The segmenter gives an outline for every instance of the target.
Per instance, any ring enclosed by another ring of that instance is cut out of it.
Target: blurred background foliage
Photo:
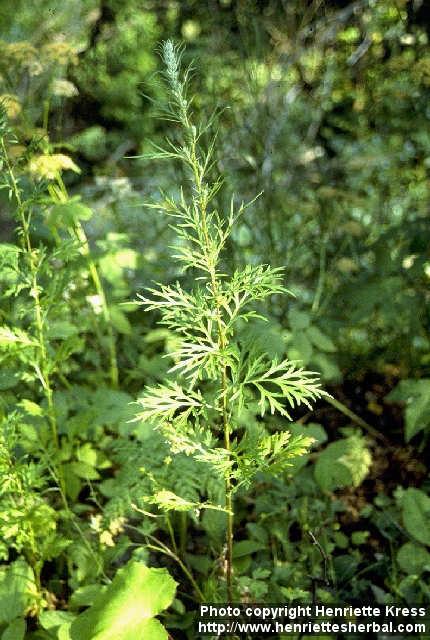
[[[430,226],[429,222],[430,118],[430,9],[425,0],[153,0],[39,0],[0,4],[0,94],[18,141],[9,151],[24,176],[22,185],[50,183],[50,202],[41,205],[30,226],[34,244],[54,251],[43,275],[54,320],[48,329],[55,356],[56,402],[60,435],[74,443],[64,455],[69,498],[85,502],[88,479],[97,485],[105,519],[129,516],[130,504],[142,493],[142,469],[151,464],[165,474],[165,450],[159,437],[152,451],[135,445],[149,442],[148,426],[130,424],[130,403],[146,384],[163,379],[168,368],[164,350],[174,350],[172,334],[154,327],[156,318],[123,304],[154,281],[193,280],[168,258],[174,234],[158,212],[143,205],[179,188],[181,169],[138,158],[174,131],[174,124],[160,120],[155,102],[164,99],[159,80],[158,44],[167,37],[185,43],[184,61],[193,65],[194,110],[205,121],[216,110],[214,126],[218,131],[217,166],[227,187],[217,195],[219,210],[228,212],[231,192],[238,203],[262,192],[235,230],[227,252],[228,266],[258,263],[286,266],[286,285],[296,296],[270,300],[269,324],[253,323],[247,334],[273,357],[289,356],[320,372],[338,407],[320,405],[306,429],[324,449],[310,454],[292,469],[300,481],[262,483],[262,494],[237,507],[240,542],[248,542],[248,552],[238,551],[237,576],[251,599],[296,600],[336,575],[339,597],[373,598],[382,603],[389,593],[413,603],[430,600],[423,574],[429,571],[428,454],[430,427]],[[15,309],[8,287],[14,286],[14,215],[6,190],[0,191],[2,318],[25,324],[24,302]],[[71,588],[95,581],[92,559],[70,546]],[[11,390],[20,381],[13,354],[3,358],[1,409],[18,401]],[[222,538],[222,516],[210,513],[201,518],[206,544]],[[85,255],[70,243],[59,252],[56,242],[70,231],[89,237]],[[115,549],[103,548],[105,568],[119,563],[131,540],[123,536]],[[104,351],[116,342],[120,385],[108,376]],[[199,538],[196,553],[188,557],[189,566],[206,577],[210,560],[198,554]],[[190,499],[197,500],[203,481],[189,468]],[[168,474],[172,489],[180,491],[186,473]],[[103,315],[112,333],[95,328],[94,316]],[[94,274],[94,264],[104,284],[105,309]],[[305,414],[293,427],[299,433],[310,416]],[[34,423],[39,417],[33,406],[24,406]],[[171,614],[171,625],[185,624],[180,615]],[[31,398],[38,402],[34,378]],[[308,533],[317,532],[319,548]]]
[[[151,199],[159,188],[176,183],[165,167],[126,158],[146,151],[151,141],[164,138],[167,125],[156,119],[152,100],[159,98],[157,43],[168,36],[186,41],[186,61],[195,61],[195,109],[206,117],[216,104],[219,109],[219,164],[228,187],[242,200],[264,191],[236,232],[230,255],[232,262],[270,261],[287,267],[288,285],[296,295],[295,301],[272,306],[272,315],[292,355],[321,370],[328,381],[368,368],[397,377],[426,375],[430,364],[428,285],[430,274],[428,207],[430,57],[428,47],[429,9],[420,1],[294,2],[215,1],[211,2],[71,1],[66,4],[39,0],[36,11],[24,2],[15,7],[4,3],[0,10],[2,47],[0,89],[23,146],[36,137],[72,158],[81,172],[66,175],[68,186],[92,205],[97,212],[87,229],[94,242],[108,242],[121,252],[125,244],[138,252],[129,265],[134,288],[170,268],[164,260],[170,233],[150,210],[144,210],[140,204]],[[3,236],[8,228],[7,214],[3,213]]]

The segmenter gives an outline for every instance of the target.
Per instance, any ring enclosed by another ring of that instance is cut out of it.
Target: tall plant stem
[[[232,603],[233,595],[233,572],[232,568],[233,554],[233,526],[234,522],[233,501],[233,492],[231,472],[231,427],[228,408],[228,376],[225,352],[228,344],[228,337],[226,327],[223,321],[223,308],[220,290],[219,276],[217,271],[218,255],[212,251],[213,240],[208,229],[207,208],[210,197],[210,189],[205,179],[210,166],[211,147],[204,158],[199,149],[198,143],[200,135],[191,120],[190,113],[190,104],[178,73],[178,62],[174,56],[174,50],[171,46],[165,48],[165,58],[168,77],[175,103],[178,107],[177,120],[183,127],[185,142],[179,155],[187,164],[193,175],[193,197],[197,231],[199,235],[200,245],[205,258],[205,270],[209,275],[209,285],[214,303],[214,312],[216,328],[216,338],[220,355],[219,377],[220,385],[219,408],[222,418],[222,424],[224,439],[224,446],[229,459],[227,469],[225,473],[225,500],[227,512],[226,549],[226,568],[227,600]]]
[[[231,468],[229,463],[225,475],[225,500],[227,512],[226,553],[226,568],[227,600],[229,604],[233,601],[233,530],[234,522],[233,499],[233,490],[231,476]],[[230,431],[231,429],[228,412],[227,403],[227,390],[228,384],[226,363],[222,362],[221,371],[221,387],[222,417],[225,449],[228,453],[230,464],[231,452]],[[215,269],[211,275],[211,285],[216,305],[216,317],[219,346],[221,353],[225,351],[227,338],[222,320],[222,312],[217,279]],[[203,227],[207,228],[205,222]]]
[[[226,551],[226,568],[227,590],[227,599],[230,604],[233,600],[232,567],[233,561],[233,530],[234,520],[233,501],[231,477],[230,466],[226,472],[225,487],[225,492],[227,515]],[[224,436],[225,440],[225,448],[230,453],[230,427],[228,423],[226,407],[223,407]],[[223,373],[223,387],[225,390],[226,382],[225,375]]]
[[[198,200],[201,219],[201,225],[204,242],[204,246],[208,248],[207,257],[207,266],[210,277],[210,285],[213,298],[215,302],[215,308],[218,344],[221,355],[221,396],[221,406],[224,440],[224,445],[230,460],[231,454],[230,429],[231,430],[227,404],[227,390],[228,386],[227,367],[224,360],[224,354],[227,344],[227,338],[225,326],[223,322],[223,314],[216,265],[212,259],[209,251],[210,240],[206,215],[207,207],[207,198],[203,180],[205,169],[199,161],[196,150],[196,140],[194,132],[192,135],[190,159],[194,174],[195,188]],[[233,493],[230,463],[225,474],[225,500],[227,512],[226,549],[226,569],[227,599],[230,604],[233,600],[233,530],[234,522],[233,499]]]
[[[26,205],[21,196],[21,192],[10,163],[3,137],[1,143],[7,171],[10,181],[11,189],[16,200],[20,225],[22,233],[22,245],[28,259],[30,270],[31,285],[30,294],[34,301],[34,314],[39,356],[35,365],[35,369],[42,386],[47,404],[47,415],[53,441],[57,452],[60,447],[57,421],[53,399],[53,392],[51,383],[47,350],[44,321],[38,281],[38,267],[36,253],[31,243],[30,232],[30,223],[31,213],[26,214]],[[59,483],[63,493],[64,491],[64,480],[62,472],[58,470]]]

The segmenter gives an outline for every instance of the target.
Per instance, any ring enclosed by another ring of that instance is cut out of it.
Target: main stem
[[[221,407],[224,437],[224,445],[230,461],[231,455],[231,443],[230,439],[231,429],[227,405],[227,391],[228,387],[227,366],[224,358],[224,354],[227,343],[227,336],[222,319],[223,313],[216,268],[216,260],[211,252],[211,245],[206,214],[208,201],[207,192],[204,187],[204,178],[208,162],[201,164],[197,149],[198,135],[190,120],[189,113],[189,102],[186,97],[183,84],[179,78],[177,64],[173,65],[171,60],[167,59],[166,63],[175,104],[178,108],[179,120],[183,127],[187,144],[183,148],[186,160],[193,172],[196,200],[200,216],[199,225],[203,235],[203,245],[206,249],[207,272],[209,273],[211,290],[215,305],[218,344],[221,354]],[[233,599],[233,582],[232,578],[233,550],[233,528],[234,520],[231,469],[229,464],[225,474],[225,500],[227,512],[226,551],[226,567],[227,599],[230,604]]]
[[[227,513],[226,554],[226,567],[227,599],[228,603],[232,603],[233,599],[233,578],[232,574],[233,554],[233,527],[234,523],[233,500],[233,496],[231,476],[231,469],[229,465],[226,471],[225,478],[225,498]],[[222,356],[221,380],[222,415],[224,438],[224,445],[229,457],[229,462],[231,455],[231,446],[230,437],[231,427],[229,419],[227,404],[227,390],[228,386],[227,373],[227,368]],[[216,307],[216,318],[219,347],[222,354],[225,350],[227,340],[222,320],[222,311],[219,296],[218,282],[216,276],[215,268],[211,274],[211,285]]]
[[[225,497],[227,513],[226,554],[226,567],[227,599],[228,603],[232,603],[233,599],[233,578],[232,574],[233,554],[233,530],[234,520],[231,469],[229,465],[226,471],[225,480]],[[224,441],[224,445],[229,457],[229,462],[231,457],[230,426],[227,405],[227,372],[225,363],[223,361],[221,372],[222,415],[223,421]],[[218,283],[214,274],[212,281],[212,286],[216,304],[218,336],[221,353],[225,350],[226,344],[226,338],[221,316],[222,313],[218,294]]]
[[[227,594],[228,604],[233,601],[232,569],[233,557],[233,527],[234,521],[233,502],[231,476],[230,466],[226,471],[225,487],[225,491],[227,515],[226,551],[226,567],[227,589]],[[225,388],[226,390],[226,372],[224,366],[222,377],[223,399],[223,417],[224,433],[225,447],[229,454],[231,449],[230,444],[230,426],[227,417]]]
[[[207,203],[206,194],[203,188],[203,181],[204,169],[200,164],[196,151],[196,141],[194,135],[191,144],[191,158],[197,195],[201,217],[201,224],[205,246],[207,247],[207,260],[212,294],[215,302],[215,307],[218,343],[222,355],[225,350],[227,343],[227,338],[222,319],[222,308],[219,290],[219,284],[216,271],[216,265],[210,256],[210,240],[206,217]],[[233,492],[230,466],[228,466],[225,476],[225,500],[227,512],[226,555],[226,569],[227,599],[230,604],[233,600],[233,577],[232,573],[233,557],[233,527],[234,523],[233,500]],[[224,437],[224,445],[230,459],[231,451],[231,444],[230,437],[231,427],[229,419],[227,404],[227,390],[228,386],[227,369],[223,355],[221,359],[221,395],[222,401],[221,405]]]

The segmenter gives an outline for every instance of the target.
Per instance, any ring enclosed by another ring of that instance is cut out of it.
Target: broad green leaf
[[[79,461],[74,461],[68,465],[75,475],[82,479],[91,480],[97,480],[100,476],[93,466],[85,462]]]
[[[92,467],[97,467],[97,453],[96,449],[94,449],[90,443],[85,443],[82,447],[78,448],[77,455],[78,460]]]
[[[430,571],[430,553],[423,547],[413,542],[406,542],[399,550],[397,556],[397,561],[401,569],[406,573],[419,575],[426,569]]]
[[[333,538],[336,545],[338,547],[341,549],[347,549],[349,545],[349,538],[343,533],[339,531],[335,531],[333,534]]]
[[[287,602],[299,601],[306,602],[309,595],[309,592],[302,589],[298,587],[280,587],[280,591],[284,596]]]
[[[403,517],[403,524],[412,537],[423,544],[430,545],[430,497],[420,490],[415,488],[408,488],[405,492],[402,499]]]
[[[130,561],[127,565],[118,571],[115,577],[104,593],[99,595],[89,609],[78,616],[71,626],[71,640],[167,640],[168,634],[159,621],[153,618],[172,603],[175,594],[176,584],[165,569],[159,569],[149,568],[140,562]]]
[[[40,624],[42,628],[48,630],[57,628],[63,625],[63,624],[72,622],[75,619],[76,615],[71,613],[67,611],[55,610],[50,611],[44,611],[40,614],[39,619]]]
[[[186,558],[188,563],[192,568],[206,576],[207,576],[212,568],[213,561],[206,555],[196,555],[187,553]],[[219,514],[213,514],[213,511],[211,515],[221,515]],[[225,521],[225,518],[222,519]]]
[[[406,402],[405,419],[406,426],[405,429],[405,438],[408,443],[417,433],[430,427],[430,379],[404,379],[390,393],[386,399],[393,402]]]
[[[100,594],[106,590],[106,588],[104,585],[96,584],[90,584],[78,588],[74,591],[70,598],[70,604],[74,607],[78,607],[89,606],[93,604],[95,600]]]
[[[320,455],[317,460],[314,470],[315,479],[318,485],[325,491],[332,491],[353,484],[351,474],[347,466],[339,462],[339,458],[345,453],[345,448],[344,441],[338,441],[330,444]]]
[[[61,625],[57,630],[57,639],[60,640],[72,640],[71,631],[71,622],[66,622]]]
[[[336,575],[339,580],[345,583],[349,582],[352,578],[356,575],[359,562],[358,559],[350,554],[344,554],[333,557],[333,567]]]
[[[69,497],[74,501],[76,500],[82,487],[82,482],[78,476],[74,472],[69,464],[65,464],[62,469],[65,483],[66,492]]]
[[[399,582],[396,590],[402,599],[409,603],[413,603],[418,601],[419,595],[422,590],[419,583],[420,577],[414,574],[410,574],[404,578]]]
[[[405,416],[406,423],[405,434],[405,438],[408,443],[414,435],[421,431],[429,428],[430,424],[430,381],[425,381],[428,382],[423,393],[416,397],[406,409]]]
[[[23,640],[25,635],[26,629],[26,624],[24,618],[17,618],[9,624],[1,636],[1,640]]]
[[[256,552],[265,548],[264,544],[254,540],[243,540],[238,542],[233,545],[233,558],[238,558],[250,555]]]
[[[324,490],[328,491],[332,491],[345,486],[358,486],[363,481],[367,474],[371,463],[371,456],[369,451],[366,446],[364,439],[358,436],[351,436],[329,444],[326,448],[319,456],[315,466],[315,478],[320,487]]]
[[[6,568],[2,568],[0,575],[0,624],[10,623],[18,617],[23,615],[33,599],[36,589],[33,570],[30,567],[24,560],[18,559]]]
[[[370,532],[366,530],[363,531],[361,530],[357,531],[354,531],[351,535],[351,540],[352,544],[357,545],[357,546],[365,544],[370,534]]]

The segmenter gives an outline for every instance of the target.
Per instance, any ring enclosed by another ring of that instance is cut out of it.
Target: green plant
[[[19,243],[0,245],[1,279],[3,294],[2,320],[0,330],[0,360],[2,364],[0,418],[0,469],[2,476],[0,503],[2,518],[0,532],[2,560],[7,560],[11,553],[18,553],[31,568],[34,578],[35,592],[33,612],[37,614],[47,606],[50,596],[42,582],[41,575],[46,562],[56,560],[68,549],[67,567],[73,575],[73,555],[90,557],[95,575],[103,574],[102,562],[75,511],[74,503],[85,482],[98,477],[96,469],[109,464],[105,456],[91,446],[91,436],[87,431],[78,437],[64,412],[64,391],[79,387],[70,381],[77,368],[76,361],[84,351],[85,339],[102,336],[97,347],[104,347],[103,332],[107,331],[109,356],[115,347],[112,328],[106,326],[107,317],[102,314],[102,324],[90,309],[85,294],[85,268],[90,272],[98,294],[105,293],[89,251],[89,245],[80,223],[89,210],[75,200],[65,201],[67,196],[60,174],[61,168],[75,168],[74,163],[65,156],[40,152],[39,146],[32,145],[17,158],[12,155],[16,139],[2,110],[0,136],[1,184],[15,213]],[[115,359],[110,358],[110,380],[115,385]],[[75,413],[74,420],[85,425],[85,417]],[[80,310],[80,327],[73,316],[73,311]],[[108,308],[104,297],[101,310]]]
[[[364,438],[359,434],[352,432],[345,437],[329,444],[320,454],[315,466],[315,480],[322,490],[328,491],[332,491],[345,486],[356,486],[360,485],[368,473],[371,462],[371,455],[367,446]]]
[[[426,110],[430,73],[424,3],[366,2],[330,8],[312,0],[303,13],[301,3],[203,3],[152,3],[76,0],[54,10],[48,0],[39,0],[36,13],[21,1],[1,8],[0,98],[7,115],[0,128],[0,640],[59,640],[166,635],[154,614],[176,640],[194,637],[195,601],[223,602],[231,596],[237,602],[428,604],[430,564],[428,454],[430,428],[428,311],[429,227],[426,223],[430,148]],[[196,58],[202,75],[180,74],[181,51],[170,50],[170,96],[164,124],[151,118],[166,88],[157,81],[155,39],[181,33],[188,43],[182,62]],[[317,371],[333,393],[315,406],[291,410],[285,387],[301,375],[286,363],[298,360],[302,368]],[[140,300],[148,312],[129,300],[150,281],[159,283]],[[141,199],[155,203],[161,195],[142,221]],[[133,164],[122,156],[128,152],[145,154]],[[164,146],[145,156],[151,140]],[[143,395],[141,420],[134,401]],[[216,103],[223,114],[208,117]]]
[[[420,379],[407,379],[401,380],[397,386],[388,394],[387,400],[391,402],[403,402],[406,404],[405,411],[405,439],[407,443],[417,434],[423,430],[427,436],[430,425],[430,381],[427,377]]]
[[[169,379],[163,384],[147,389],[139,401],[143,408],[137,418],[155,423],[170,443],[172,453],[183,453],[203,462],[225,479],[224,506],[227,513],[225,561],[226,592],[229,602],[234,598],[233,574],[234,496],[242,486],[249,487],[258,472],[281,473],[289,466],[291,459],[304,453],[312,441],[308,436],[292,436],[288,429],[268,433],[263,423],[242,424],[242,411],[251,407],[263,417],[267,412],[290,418],[289,407],[304,404],[310,408],[310,402],[324,395],[314,373],[304,370],[288,359],[271,359],[240,336],[245,324],[263,316],[254,308],[269,297],[288,293],[283,283],[283,269],[257,265],[248,265],[229,276],[225,275],[221,255],[234,225],[252,203],[236,207],[232,197],[229,213],[224,217],[212,204],[222,184],[221,177],[212,178],[215,138],[204,148],[203,139],[213,121],[213,116],[206,125],[194,125],[191,107],[192,101],[187,95],[190,70],[180,71],[181,50],[168,41],[161,47],[170,99],[165,109],[165,116],[178,125],[181,138],[169,141],[165,148],[158,147],[146,157],[153,159],[164,158],[179,160],[187,169],[190,181],[181,186],[177,199],[166,194],[161,201],[151,206],[164,212],[174,220],[177,237],[174,258],[195,274],[196,286],[185,292],[179,283],[148,290],[148,296],[139,296],[139,302],[148,310],[160,310],[162,324],[175,333],[178,339],[177,348],[169,354],[174,362]],[[158,500],[161,507],[167,506]]]
[[[77,617],[70,625],[70,640],[91,640],[95,638],[102,640],[108,640],[114,637],[118,640],[134,640],[138,638],[151,638],[151,640],[167,640],[167,633],[155,616],[171,604],[176,590],[176,584],[165,569],[153,569],[135,561],[131,561],[118,571],[110,585],[97,596],[91,607]]]

